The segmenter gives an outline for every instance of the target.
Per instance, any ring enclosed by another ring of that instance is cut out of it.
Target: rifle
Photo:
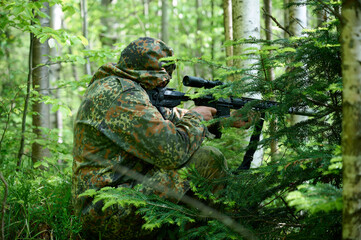
[[[196,106],[206,106],[215,108],[217,110],[216,117],[230,117],[230,109],[239,109],[252,102],[256,102],[256,104],[252,104],[252,108],[257,111],[267,110],[280,104],[276,102],[244,97],[240,98],[236,98],[230,97],[226,99],[222,98],[216,99],[211,95],[207,95],[192,99],[183,92],[175,91],[173,88],[156,88],[152,90],[148,90],[147,92],[152,103],[161,113],[163,112],[162,107],[173,108],[181,104],[182,102],[192,100]],[[214,87],[223,85],[223,83],[219,81],[210,81],[199,77],[185,76],[183,79],[183,85],[185,86],[209,89]],[[288,113],[297,115],[310,116],[314,116],[315,113],[303,107],[292,107],[288,109]]]
[[[217,110],[216,117],[230,117],[230,109],[239,109],[243,107],[248,103],[255,102],[255,104],[252,104],[252,108],[257,111],[261,111],[261,117],[254,127],[254,131],[251,137],[250,142],[241,165],[237,169],[237,171],[249,169],[255,152],[257,148],[257,144],[253,144],[253,142],[259,142],[264,120],[264,110],[277,106],[279,103],[272,101],[268,101],[244,97],[240,98],[236,98],[230,97],[226,99],[221,98],[217,99],[211,95],[207,95],[192,99],[183,92],[176,91],[171,88],[155,88],[155,89],[147,91],[151,102],[160,112],[164,117],[164,107],[169,108],[173,108],[179,105],[184,101],[193,100],[196,106],[207,106],[215,108]],[[203,88],[208,89],[223,85],[223,83],[219,81],[210,81],[199,77],[185,76],[183,79],[183,85],[190,87]],[[288,109],[288,113],[297,115],[310,116],[314,116],[316,114],[305,107],[292,107]],[[215,134],[216,138],[220,138],[222,134],[219,130],[219,125],[214,125],[212,130],[208,128],[211,133]]]

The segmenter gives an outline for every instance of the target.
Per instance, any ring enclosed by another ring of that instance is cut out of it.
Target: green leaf
[[[51,112],[57,112],[59,109],[60,105],[58,104],[53,104],[51,110]]]
[[[42,11],[38,11],[37,13],[40,17],[45,18],[51,19],[50,18],[50,16],[43,12]]]
[[[78,196],[80,197],[87,196],[92,197],[97,194],[97,191],[94,189],[89,189],[87,190],[83,193]]]
[[[78,35],[78,39],[79,37],[81,41],[84,46],[87,46],[89,44],[87,39],[83,36],[82,35]]]
[[[34,168],[40,168],[38,167],[43,166],[47,168],[49,167],[49,164],[46,162],[42,161],[38,161],[34,164]]]
[[[63,113],[67,116],[72,116],[72,112],[70,108],[68,106],[64,105],[59,105],[59,107],[62,113]]]
[[[112,206],[117,204],[117,201],[115,200],[108,200],[108,202],[107,200],[102,208],[102,211],[104,211],[108,208]]]
[[[294,48],[288,47],[283,48],[276,51],[280,53],[291,52],[296,52],[296,49]]]
[[[53,47],[57,46],[56,42],[54,38],[50,38],[48,41],[48,44],[50,48],[55,48]]]
[[[35,163],[34,164],[34,168],[37,168],[41,166],[42,165],[40,161],[39,161]]]
[[[22,6],[17,6],[13,8],[12,13],[15,17],[16,16],[20,14],[20,13],[24,11],[25,8]]]
[[[42,34],[38,36],[39,38],[39,42],[43,44],[48,38],[49,36],[46,34]]]

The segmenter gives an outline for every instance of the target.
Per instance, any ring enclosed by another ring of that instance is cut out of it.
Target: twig
[[[299,220],[295,214],[293,212],[291,208],[290,210],[290,206],[289,208],[288,204],[282,196],[280,196],[280,198],[286,207],[288,211],[294,219],[298,222],[299,222]]]
[[[20,89],[15,95],[13,100],[11,101],[10,105],[10,109],[7,114],[7,118],[4,130],[3,131],[0,141],[0,151],[2,147],[2,145],[1,147],[4,138],[7,131],[10,120],[10,117],[14,107],[12,106],[15,104],[13,104],[15,100],[15,98],[16,100],[18,93],[19,95]],[[3,103],[3,107],[6,111],[6,108]]]
[[[3,182],[5,187],[4,196],[2,204],[1,222],[1,234],[2,240],[5,240],[5,232],[4,227],[5,229],[5,224],[4,220],[6,209],[6,204],[8,193],[8,185],[2,174],[2,172],[0,172],[0,178],[2,182]]]
[[[263,7],[262,9],[265,15],[269,17],[274,21],[276,25],[284,31],[290,36],[292,36],[295,35],[290,32],[284,27],[271,15],[267,12],[266,11]]]
[[[73,60],[66,60],[53,62],[49,60],[50,61],[48,61],[44,64],[37,65],[37,66],[32,68],[31,70],[33,71],[37,69],[45,66],[49,66],[63,63],[67,63],[74,62]]]

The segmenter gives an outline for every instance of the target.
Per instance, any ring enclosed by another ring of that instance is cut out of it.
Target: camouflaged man
[[[79,109],[76,119],[74,129],[73,196],[75,209],[80,216],[83,222],[84,229],[88,234],[87,238],[118,239],[138,239],[147,233],[141,230],[142,220],[140,216],[136,216],[133,211],[119,207],[108,208],[104,213],[102,209],[103,203],[92,204],[92,198],[77,197],[87,189],[99,189],[105,187],[132,187],[140,182],[119,170],[125,167],[130,171],[135,171],[147,177],[148,181],[164,185],[165,189],[161,195],[166,195],[167,189],[171,189],[181,196],[188,190],[186,182],[179,177],[179,170],[193,164],[203,177],[210,178],[216,178],[224,176],[226,172],[226,162],[221,152],[214,148],[201,146],[208,129],[202,124],[202,120],[210,120],[216,112],[214,108],[204,107],[196,107],[190,110],[176,108],[172,109],[166,109],[163,115],[151,103],[147,94],[146,90],[161,86],[165,86],[169,83],[174,68],[159,60],[173,55],[173,50],[162,41],[146,37],[135,40],[124,49],[117,64],[105,64],[94,75],[89,85]]]

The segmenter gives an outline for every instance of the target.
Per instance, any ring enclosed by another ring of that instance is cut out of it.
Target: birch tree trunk
[[[303,29],[307,28],[307,8],[305,5],[301,6],[294,6],[294,5],[289,8],[289,30],[293,35],[294,36],[301,36],[302,34]],[[304,121],[308,119],[308,117],[304,116],[296,115],[292,115],[291,118],[291,124],[295,124],[299,122]],[[305,0],[290,0],[290,3],[296,2],[299,3],[305,2]]]
[[[264,9],[266,13],[264,17],[265,23],[265,30],[266,40],[271,41],[272,39],[272,18],[271,20],[272,12],[272,0],[264,0]],[[278,152],[278,145],[276,140],[272,140],[270,145],[271,151],[271,157],[274,158],[274,157]],[[276,119],[271,119],[270,124],[270,131],[271,137],[275,134],[277,130],[276,127],[277,126]],[[267,70],[267,74],[266,79],[271,82],[274,81],[275,76],[274,75],[274,69],[272,68],[268,68]],[[274,99],[269,99],[272,100],[276,100]]]
[[[301,36],[302,34],[302,30],[306,28],[307,28],[307,8],[305,5],[299,6],[292,5],[289,9],[289,29],[291,33],[295,36]],[[289,0],[291,4],[292,3],[304,3],[307,1],[305,0]]]
[[[33,46],[32,67],[34,68],[32,72],[33,85],[33,89],[41,95],[45,96],[49,95],[49,68],[46,66],[36,67],[40,64],[45,64],[48,62],[49,58],[48,59],[49,51],[48,42],[40,43],[39,39],[35,38],[33,40]],[[32,117],[32,123],[34,128],[33,132],[34,132],[38,140],[46,140],[46,135],[40,128],[50,128],[50,111],[49,106],[44,103],[39,101],[35,101],[32,106],[33,112],[35,112]],[[45,148],[37,142],[34,142],[32,146],[32,159],[33,163],[43,160],[45,156],[46,157],[50,156],[49,150]],[[45,18],[37,17],[39,20],[42,27],[49,27],[49,19]],[[41,11],[48,15],[49,15],[49,3],[44,3]]]
[[[240,39],[253,37],[252,38],[260,39],[260,4],[259,0],[232,0],[233,34],[233,38],[235,41]],[[250,47],[254,47],[257,45],[243,44],[234,46],[233,53],[235,56],[239,56],[245,53],[245,49]],[[240,68],[248,67],[256,61],[254,60],[244,60],[238,59],[234,61],[234,65]]]
[[[341,37],[342,59],[343,95],[343,128],[342,132],[343,168],[343,239],[361,239],[361,155],[361,61],[361,5],[360,1],[344,0],[342,6],[342,28]]]
[[[55,30],[58,30],[62,28],[62,10],[61,5],[57,4],[54,4],[50,9],[50,14],[51,18],[50,23],[50,27]],[[54,64],[50,66],[50,72],[49,77],[50,83],[54,89],[53,92],[54,97],[58,99],[60,94],[60,89],[57,89],[57,82],[60,78],[60,76],[61,66],[59,62],[58,64]],[[51,125],[55,126],[58,130],[58,142],[60,143],[62,142],[63,130],[63,123],[62,114],[59,110],[55,112],[55,114],[51,117],[53,120],[53,124]],[[61,52],[61,46],[60,44],[56,42],[56,48],[55,46],[51,48],[50,49],[50,54],[52,57],[56,57],[60,56]]]
[[[260,0],[233,0],[232,3],[233,32],[233,38],[235,41],[246,38],[251,38],[260,39]],[[252,44],[244,44],[240,45],[235,45],[233,48],[233,52],[234,56],[240,56],[245,54],[247,48],[253,47],[259,47],[259,45]],[[238,68],[248,68],[258,60],[255,59],[246,59],[248,60],[234,59],[233,64]],[[251,167],[257,167],[262,164],[263,156],[263,152],[264,152],[262,148],[258,148],[254,154],[252,163]],[[252,97],[261,99],[261,96],[259,95],[252,95]],[[256,73],[252,73],[252,74],[256,75]],[[235,79],[236,81],[237,77],[236,75]]]

